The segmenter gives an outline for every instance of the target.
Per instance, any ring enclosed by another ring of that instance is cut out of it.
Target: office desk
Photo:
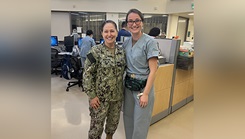
[[[57,54],[59,55],[72,55],[72,52],[61,52],[59,53]]]
[[[65,50],[65,46],[63,45],[59,45],[57,46],[50,46],[55,49],[56,49],[60,52],[64,52]]]

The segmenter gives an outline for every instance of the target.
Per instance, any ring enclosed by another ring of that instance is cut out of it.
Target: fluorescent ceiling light
[[[77,13],[70,13],[73,15],[80,15]]]
[[[90,19],[90,21],[104,21],[104,19]],[[88,21],[88,19],[84,20],[87,21]]]
[[[144,18],[151,18],[153,16],[149,15],[145,15]]]
[[[194,15],[194,13],[190,13],[187,15]]]
[[[83,12],[79,12],[78,13],[83,14],[87,14],[89,13]]]
[[[179,22],[183,23],[187,21],[185,20],[178,20],[178,22]]]

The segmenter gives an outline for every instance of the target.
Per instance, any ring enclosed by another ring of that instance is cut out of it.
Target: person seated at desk
[[[160,29],[158,27],[154,27],[150,30],[148,35],[153,37],[154,38],[158,38],[160,33]]]
[[[76,46],[78,43],[78,39],[80,36],[77,32],[76,28],[75,30],[74,28],[73,31],[71,35],[72,37],[73,35],[75,44]]]
[[[84,63],[86,59],[87,55],[87,54],[91,48],[95,45],[96,45],[96,44],[93,38],[92,39],[93,35],[93,31],[91,30],[87,30],[86,33],[86,38],[85,36],[82,40],[80,51],[80,52],[82,67],[84,67]]]
[[[124,21],[123,21],[121,26],[122,28],[118,33],[118,35],[116,39],[117,43],[118,42],[122,41],[121,42],[124,40],[121,40],[121,36],[129,36],[127,37],[131,36],[131,34],[127,29],[127,23]]]

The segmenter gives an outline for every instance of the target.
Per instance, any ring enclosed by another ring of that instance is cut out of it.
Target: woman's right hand
[[[100,106],[100,102],[98,97],[96,97],[90,100],[90,106],[95,109],[96,109]]]

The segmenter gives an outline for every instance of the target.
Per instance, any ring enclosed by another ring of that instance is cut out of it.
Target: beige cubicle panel
[[[190,77],[190,81],[188,86],[187,97],[190,97],[194,95],[194,75],[193,77],[194,73],[194,70],[192,70],[194,69],[190,70],[191,74]]]
[[[152,116],[154,116],[168,109],[169,107],[170,96],[172,83],[172,78],[173,74],[174,64],[166,64],[159,66],[159,67],[157,71],[156,76],[154,83],[155,97],[155,99],[154,106],[152,114]]]
[[[172,106],[177,105],[175,104],[182,103],[180,102],[186,103],[186,99],[191,96],[193,96],[193,68],[192,70],[188,70],[176,69],[174,88],[173,98],[172,102]]]

